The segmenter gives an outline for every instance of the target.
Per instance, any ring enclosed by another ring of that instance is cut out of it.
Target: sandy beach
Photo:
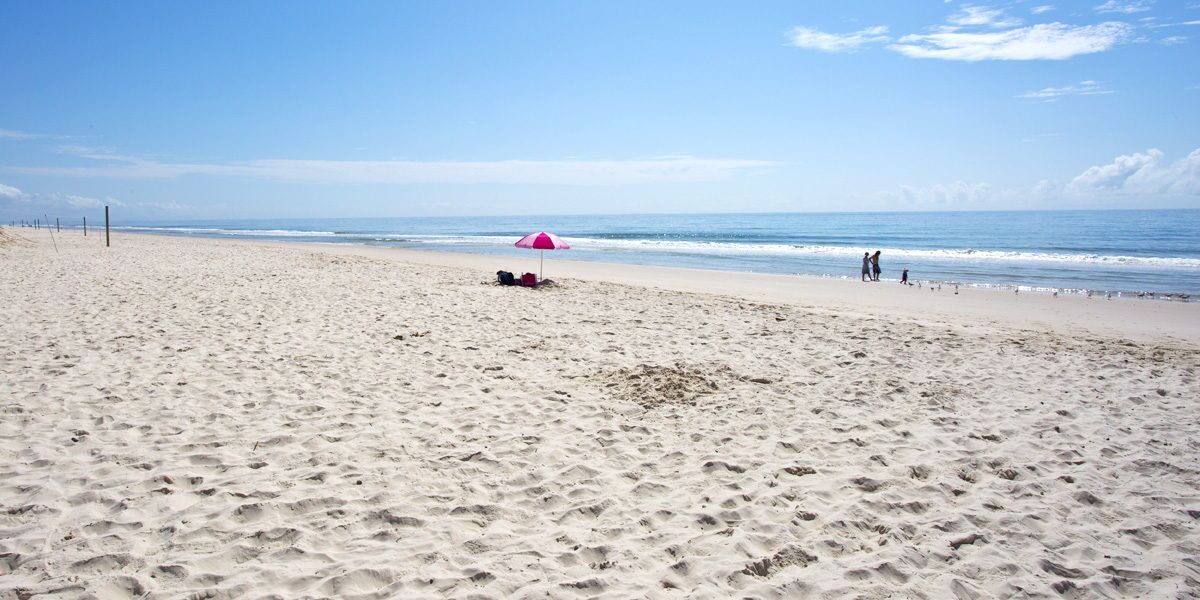
[[[376,598],[1200,598],[1200,305],[1187,303],[904,288],[892,284],[547,260],[546,269],[559,285],[537,290],[496,287],[495,270],[536,270],[536,260],[372,248],[122,235],[107,249],[94,234],[4,229],[0,268],[0,598]]]

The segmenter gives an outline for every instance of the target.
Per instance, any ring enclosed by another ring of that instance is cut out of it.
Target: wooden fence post
[[[50,235],[56,254],[56,256],[59,252],[57,248],[56,240],[55,238],[54,231],[49,228],[49,220],[48,215],[44,215],[46,219],[47,223],[47,229]],[[57,224],[57,218],[56,220],[56,226]]]

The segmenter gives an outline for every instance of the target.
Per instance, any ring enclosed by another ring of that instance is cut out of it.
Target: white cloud
[[[22,211],[31,210],[38,212],[46,211],[53,215],[60,210],[69,213],[77,213],[82,210],[100,208],[106,205],[121,207],[127,206],[124,202],[114,198],[108,197],[102,200],[86,196],[55,193],[42,194],[32,193],[26,193],[16,187],[0,184],[0,208],[18,209]]]
[[[1038,201],[1056,198],[1061,193],[1061,186],[1053,181],[1047,180],[1041,180],[1030,189],[1029,197],[1034,200]]]
[[[1092,95],[1105,95],[1115,93],[1111,90],[1105,89],[1098,81],[1084,80],[1077,84],[1060,87],[1049,87],[1034,91],[1027,92],[1015,96],[1016,98],[1041,100],[1049,102],[1056,101],[1064,96],[1075,95],[1087,96]]]
[[[144,158],[128,155],[117,154],[112,148],[100,148],[89,146],[73,144],[66,144],[55,147],[54,150],[61,154],[66,154],[94,160],[128,162],[139,162]]]
[[[1144,153],[1118,156],[1113,162],[1106,165],[1094,166],[1089,168],[1072,180],[1068,187],[1074,190],[1116,189],[1122,187],[1127,179],[1147,167],[1159,163],[1163,155],[1162,151],[1155,149],[1151,149]]]
[[[1153,0],[1108,0],[1102,4],[1095,6],[1094,10],[1099,13],[1109,13],[1132,14],[1150,10],[1153,3]]]
[[[1159,40],[1159,43],[1163,45],[1177,45],[1185,43],[1189,38],[1186,36],[1169,36]]]
[[[1071,181],[1067,187],[1067,191],[1077,194],[1185,195],[1200,195],[1200,149],[1195,150],[1185,157],[1169,164],[1163,164],[1164,153],[1157,149],[1150,149],[1145,152],[1119,156],[1109,164],[1090,167]]]
[[[1192,21],[1175,22],[1163,23],[1147,25],[1148,28],[1157,29],[1184,26],[1195,26],[1200,25],[1200,20],[1190,20]]]
[[[1045,179],[1030,187],[993,187],[985,183],[958,182],[923,186],[901,185],[898,191],[880,192],[874,196],[894,208],[958,209],[1009,207],[1043,208],[1049,203],[1061,206],[1093,207],[1100,206],[1126,206],[1147,199],[1159,202],[1183,199],[1186,205],[1200,198],[1200,147],[1185,157],[1170,163],[1165,162],[1163,152],[1157,149],[1117,157],[1111,163],[1088,168],[1067,184]]]
[[[84,196],[72,195],[68,195],[63,198],[69,205],[75,208],[98,208],[104,206],[106,203],[98,199]],[[116,202],[118,206],[123,205],[122,203]]]
[[[737,159],[714,159],[690,157],[664,157],[636,160],[544,160],[458,161],[408,161],[394,160],[372,161],[267,159],[233,163],[188,163],[157,161],[112,154],[81,154],[104,164],[74,167],[8,167],[7,170],[26,174],[134,179],[158,179],[192,175],[239,177],[282,182],[318,184],[389,184],[434,183],[472,184],[483,183],[583,185],[605,185],[690,182],[725,180],[744,173],[761,171],[782,164],[772,161]]]
[[[1104,51],[1132,36],[1133,30],[1130,25],[1118,22],[1108,22],[1095,25],[1073,26],[1060,23],[1041,24],[997,32],[942,32],[925,35],[907,35],[889,48],[911,57],[969,61],[992,60],[1060,60],[1079,55]]]
[[[960,26],[985,26],[995,28],[1006,28],[1020,25],[1021,20],[1013,17],[1005,17],[1005,10],[987,7],[964,5],[959,12],[947,17],[950,23]]]
[[[147,208],[158,211],[164,212],[184,214],[194,213],[198,211],[194,206],[177,202],[173,200],[168,200],[164,201],[146,202],[137,203],[136,207],[141,208]]]
[[[0,128],[0,138],[6,139],[23,140],[34,139],[46,137],[42,135]]]
[[[876,26],[849,33],[831,33],[804,26],[794,28],[789,34],[789,43],[794,46],[830,53],[854,51],[876,43],[891,43],[887,47],[908,57],[968,61],[997,60],[1063,60],[1077,56],[1106,51],[1120,43],[1147,40],[1135,36],[1137,29],[1133,24],[1117,21],[1085,25],[1075,25],[1058,22],[1040,23],[1022,27],[1022,20],[1006,13],[1007,8],[966,4],[946,17],[945,23],[927,28],[925,33],[908,34],[893,40],[886,26]],[[1095,8],[1103,12],[1137,12],[1149,6],[1148,0],[1109,1]],[[1056,9],[1053,5],[1044,4],[1031,7],[1030,12],[1036,16]],[[1169,44],[1178,41],[1170,37]]]
[[[0,184],[0,197],[14,199],[20,198],[24,195],[21,190],[15,187],[2,184]]]
[[[938,184],[924,187],[904,185],[900,186],[900,200],[905,204],[913,206],[946,207],[962,208],[981,204],[992,198],[992,191],[989,185],[985,183],[968,183],[960,181],[949,184]]]
[[[878,42],[885,42],[891,40],[887,35],[888,30],[887,26],[879,26],[869,27],[855,32],[841,34],[824,32],[807,27],[800,26],[793,29],[790,33],[790,45],[801,48],[816,50],[829,53],[853,51],[867,44]]]

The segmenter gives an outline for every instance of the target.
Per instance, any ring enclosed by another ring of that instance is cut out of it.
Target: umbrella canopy
[[[516,247],[533,249],[537,249],[541,251],[538,279],[543,279],[542,275],[544,263],[544,250],[563,250],[570,249],[570,245],[565,242],[554,234],[542,231],[530,234],[522,238],[515,243]]]
[[[554,234],[542,231],[530,234],[522,238],[515,243],[515,247],[545,250],[560,250],[570,249],[570,245],[565,242]]]

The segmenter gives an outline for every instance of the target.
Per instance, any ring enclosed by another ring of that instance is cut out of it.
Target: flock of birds
[[[1184,293],[1169,293],[1161,294],[1154,292],[1122,292],[1086,290],[1056,288],[1051,291],[1052,297],[1058,297],[1060,293],[1069,294],[1084,294],[1087,298],[1091,298],[1098,294],[1103,294],[1106,299],[1118,298],[1132,296],[1141,299],[1190,302],[1191,295]],[[920,289],[926,288],[934,292],[941,291],[944,286],[953,286],[954,294],[958,296],[960,285],[966,285],[955,282],[951,282],[915,280],[915,283],[908,283],[909,286],[914,286]],[[1017,286],[1013,286],[1014,295],[1019,295],[1021,288]],[[798,276],[802,276],[801,272],[796,274]]]
[[[1182,293],[1172,294],[1158,294],[1154,292],[1135,292],[1129,293],[1106,291],[1104,294],[1105,298],[1110,300],[1116,297],[1123,297],[1129,294],[1141,299],[1189,302],[1191,295]],[[927,288],[933,291],[941,291],[943,287],[943,282],[930,281]],[[1082,290],[1088,299],[1099,293],[1092,290]],[[953,286],[955,296],[959,294],[959,283],[946,283]],[[1052,291],[1052,297],[1058,297],[1063,290],[1059,288]],[[919,280],[915,283],[919,289],[924,287],[925,282]],[[1013,287],[1014,295],[1019,295],[1020,287]]]

